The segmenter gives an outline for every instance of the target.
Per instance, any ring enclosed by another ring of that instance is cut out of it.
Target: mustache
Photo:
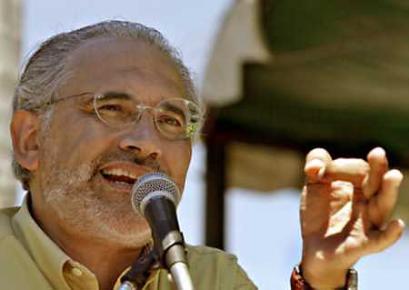
[[[146,157],[142,156],[138,156],[131,152],[111,152],[101,156],[97,159],[92,162],[91,166],[93,174],[89,177],[92,177],[98,173],[100,167],[104,164],[111,162],[120,161],[133,163],[137,165],[146,167],[152,169],[152,171],[159,172],[167,174],[165,170],[161,166],[158,160],[153,158],[150,156]]]

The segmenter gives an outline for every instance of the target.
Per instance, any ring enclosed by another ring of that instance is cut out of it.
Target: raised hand
[[[367,155],[367,161],[360,159],[332,159],[329,153],[323,149],[314,149],[307,155],[305,168],[306,182],[302,193],[300,210],[303,245],[303,253],[301,265],[304,277],[314,289],[334,289],[345,284],[347,270],[363,256],[384,250],[397,241],[403,232],[404,224],[402,220],[389,220],[397,199],[399,187],[403,177],[399,170],[389,170],[385,151],[381,148],[375,148]]]

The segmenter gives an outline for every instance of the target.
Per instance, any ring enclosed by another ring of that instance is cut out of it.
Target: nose
[[[125,131],[119,143],[119,146],[121,150],[133,152],[138,158],[145,159],[158,160],[162,157],[161,142],[162,142],[158,132],[155,127],[151,114],[147,114],[145,113],[137,123]]]

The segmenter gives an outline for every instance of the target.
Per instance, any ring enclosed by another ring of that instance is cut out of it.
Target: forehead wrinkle
[[[85,85],[81,90],[92,91],[99,93],[103,93],[108,91],[126,93],[130,95],[135,95],[140,98],[143,90],[150,87],[155,88],[162,88],[166,90],[166,92],[162,92],[160,99],[164,99],[166,97],[184,97],[184,87],[177,81],[171,78],[167,75],[156,69],[141,68],[137,66],[133,66],[123,67],[124,66],[111,67],[109,74],[104,70],[94,70],[91,74],[88,68],[84,68],[80,67],[70,69],[71,73],[69,78],[64,84],[62,89],[69,89],[69,93],[65,94],[74,94],[78,92],[78,86]],[[77,91],[72,91],[73,87]],[[70,85],[75,83],[75,86]]]
[[[168,87],[172,88],[179,91],[181,87],[180,84],[180,79],[176,79],[172,77],[168,74],[163,72],[164,71],[154,66],[148,67],[128,66],[130,67],[119,67],[117,70],[118,73],[125,74],[134,75],[138,77],[142,81],[146,81],[156,83],[163,84]]]
[[[101,94],[106,100],[113,99],[131,99],[137,101],[138,103],[142,103],[146,104],[151,102],[144,100],[140,99],[140,94],[136,93],[129,93],[125,91],[121,90],[109,90],[105,92],[101,92]],[[162,96],[157,96],[159,97],[155,97],[155,102],[160,102],[166,98]]]

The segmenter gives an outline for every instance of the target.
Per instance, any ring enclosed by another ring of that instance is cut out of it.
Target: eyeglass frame
[[[114,128],[124,128],[137,123],[140,119],[143,113],[148,109],[153,110],[157,109],[158,105],[165,101],[170,100],[181,100],[186,103],[187,102],[192,104],[198,109],[198,113],[199,117],[198,122],[192,127],[187,126],[186,136],[182,138],[174,138],[176,139],[169,138],[159,129],[154,118],[155,127],[162,136],[170,140],[177,140],[192,139],[199,130],[204,118],[203,117],[203,113],[201,107],[196,102],[183,98],[174,98],[164,99],[159,102],[157,106],[151,106],[147,106],[142,103],[136,106],[143,107],[139,118],[132,122],[123,126],[113,126],[104,120],[100,115],[96,107],[96,99],[108,93],[83,92],[78,94],[71,95],[57,99],[52,96],[49,101],[43,103],[32,107],[27,110],[39,111],[57,103],[77,97],[80,97],[86,95],[93,95],[93,110],[99,121],[109,127]],[[127,93],[123,93],[124,95],[128,95]]]

